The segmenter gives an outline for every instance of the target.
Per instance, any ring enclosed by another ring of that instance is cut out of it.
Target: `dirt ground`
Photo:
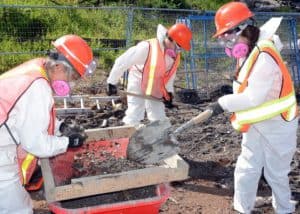
[[[235,213],[232,208],[233,184],[233,174],[236,161],[240,151],[241,135],[233,130],[228,120],[229,114],[222,114],[189,130],[177,137],[181,145],[180,155],[189,165],[189,179],[171,183],[171,193],[169,198],[166,203],[162,205],[159,213],[164,214],[228,214]],[[178,107],[171,110],[167,109],[167,114],[174,129],[198,114],[201,109],[205,109],[208,104],[216,99],[221,94],[217,94],[207,102],[201,102],[195,105],[185,104],[180,104],[180,99],[177,95]],[[295,155],[291,166],[292,170],[290,174],[290,183],[295,203],[300,202],[300,135],[298,141],[298,149]],[[271,202],[267,200],[271,193],[270,189],[264,179],[261,179],[258,192],[258,197],[264,198],[257,205],[253,213],[257,214],[270,213],[275,213],[272,209]],[[31,192],[34,204],[34,210],[36,214],[43,214],[50,213],[43,195],[43,189],[35,192]],[[93,87],[85,86],[81,87],[85,93],[96,94],[103,92],[103,85],[93,85]],[[117,124],[121,117],[120,115],[108,114],[107,119],[108,124]],[[95,126],[99,126],[103,125],[104,115],[103,118],[99,118]],[[296,213],[300,213],[300,207],[298,203]]]
[[[205,123],[200,125],[180,136],[179,140],[182,144],[181,151],[181,156],[189,163],[190,169],[189,174],[191,178],[186,181],[177,183],[172,185],[173,187],[171,198],[163,207],[161,213],[217,213],[224,213],[228,214],[235,213],[232,208],[233,184],[233,174],[236,161],[240,151],[240,146],[241,136],[233,130],[228,120],[229,115],[220,115]],[[262,198],[253,212],[254,213],[274,213],[269,198],[271,190],[262,177],[258,191],[258,196]],[[291,186],[295,201],[299,202],[300,184],[299,162],[300,154],[300,141],[298,141],[298,150],[294,158],[292,165],[292,171],[290,174]],[[180,118],[174,119],[174,123],[180,124]],[[296,213],[300,213],[300,208],[298,204]]]

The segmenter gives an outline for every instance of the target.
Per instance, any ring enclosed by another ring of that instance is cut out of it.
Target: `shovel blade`
[[[178,153],[179,151],[178,143],[173,135],[170,134],[170,130],[171,126],[169,120],[165,120],[161,121],[155,121],[139,129],[131,136],[129,140],[129,144],[127,148],[127,158],[141,163],[148,164],[154,164],[159,162]]]

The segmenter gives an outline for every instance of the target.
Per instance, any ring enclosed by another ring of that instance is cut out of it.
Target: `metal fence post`
[[[297,23],[295,18],[292,18],[290,21],[291,32],[292,37],[290,41],[292,42],[293,50],[294,50],[295,58],[296,68],[291,68],[296,70],[292,71],[294,72],[294,82],[297,82],[297,86],[299,87],[300,71],[300,53],[297,41],[298,40],[297,29]]]

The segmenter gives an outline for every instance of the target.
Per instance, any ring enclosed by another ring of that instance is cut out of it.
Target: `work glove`
[[[73,133],[69,135],[69,141],[68,148],[74,148],[81,147],[85,141],[87,137],[86,136],[79,133]]]
[[[62,136],[67,136],[67,137],[74,132],[84,132],[84,128],[80,125],[74,120],[69,118],[67,118],[60,124],[59,129],[59,130]]]
[[[87,137],[85,133],[84,132],[84,128],[78,124],[73,120],[69,120],[67,119],[63,122],[62,122],[59,128],[59,130],[63,136],[65,136],[69,138],[69,143],[68,147],[70,148],[74,148],[82,146]]]
[[[208,105],[208,110],[209,108],[212,112],[212,116],[216,116],[224,112],[223,108],[221,106],[218,102],[213,102],[215,103],[212,103]]]
[[[109,96],[118,94],[117,93],[117,86],[112,84],[108,83],[106,91],[106,94]]]
[[[166,97],[163,97],[163,102],[166,108],[167,108],[171,109],[175,107],[172,102],[173,102],[173,94],[170,92],[168,92],[170,99],[168,100],[164,98]]]

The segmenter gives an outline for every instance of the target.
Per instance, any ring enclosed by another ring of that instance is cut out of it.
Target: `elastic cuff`
[[[218,101],[219,105],[223,108],[224,111],[228,111],[228,108],[227,108],[225,96],[223,96],[219,98]]]

